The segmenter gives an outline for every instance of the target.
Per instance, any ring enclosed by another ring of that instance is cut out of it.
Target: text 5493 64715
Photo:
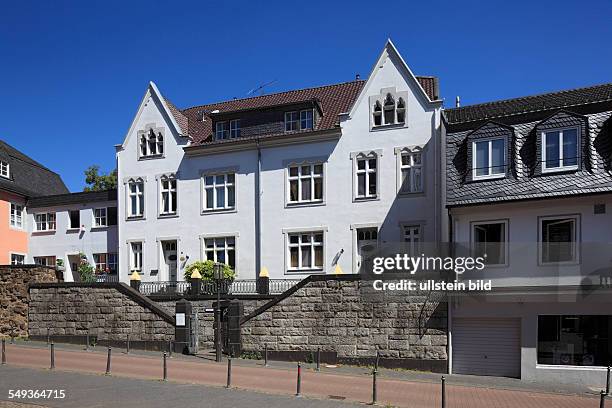
[[[64,399],[66,396],[65,390],[51,389],[22,389],[14,390],[10,389],[8,393],[8,399]]]

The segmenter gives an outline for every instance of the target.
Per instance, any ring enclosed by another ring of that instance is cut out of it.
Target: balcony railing
[[[141,282],[139,290],[143,295],[156,295],[187,294],[190,292],[191,286],[190,282],[162,281],[155,282]],[[257,294],[257,280],[254,279],[250,280],[237,280],[230,283],[223,283],[220,288],[221,294],[242,295],[246,295]],[[281,279],[275,280],[269,279],[269,294],[280,294],[297,284],[301,280],[291,279]],[[217,283],[209,281],[203,281],[201,284],[201,289],[200,293],[204,295],[213,295],[217,294]]]
[[[119,282],[119,278],[118,274],[98,274],[100,275],[95,275],[95,282],[99,283],[110,282]]]

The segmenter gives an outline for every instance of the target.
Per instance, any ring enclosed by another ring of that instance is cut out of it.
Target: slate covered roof
[[[49,207],[52,206],[78,204],[83,204],[101,202],[110,202],[117,201],[117,192],[116,188],[111,190],[82,192],[34,197],[28,200],[28,207],[33,208]]]
[[[8,162],[10,167],[10,180],[0,176],[0,190],[4,190],[28,197],[32,197],[55,194],[64,194],[69,192],[59,175],[19,151],[0,139],[0,160]]]
[[[600,102],[612,101],[612,83],[600,85],[529,96],[483,103],[456,108],[445,109],[444,114],[448,124],[452,124],[479,121],[539,111],[545,111]]]
[[[169,109],[181,127],[192,140],[192,147],[212,142],[212,112],[227,113],[248,110],[264,109],[277,106],[316,100],[322,111],[322,118],[317,122],[313,131],[329,130],[337,127],[339,123],[338,114],[349,112],[365,83],[363,79],[348,82],[317,87],[294,90],[248,98],[238,99],[196,106],[180,110],[167,100]],[[438,83],[437,78],[420,76],[416,78],[432,100],[438,100]],[[241,139],[233,139],[225,142],[239,141]]]
[[[512,167],[510,174],[503,179],[470,181],[466,174],[470,171],[467,156],[467,137],[473,129],[456,132],[447,133],[446,145],[447,173],[446,181],[447,195],[447,207],[457,206],[559,197],[612,192],[612,110],[584,115],[588,121],[587,138],[587,150],[585,154],[588,159],[588,165],[583,166],[579,171],[538,175],[533,174],[529,157],[534,155],[535,146],[531,145],[536,139],[534,129],[541,121],[533,121],[511,125],[514,131],[513,150],[515,154],[510,162]]]

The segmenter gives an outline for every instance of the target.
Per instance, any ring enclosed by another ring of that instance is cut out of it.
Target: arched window
[[[140,146],[141,156],[146,156],[147,154],[147,138],[146,134],[142,134],[140,140]]]
[[[157,153],[159,154],[163,154],[164,147],[163,142],[163,136],[161,132],[160,132],[157,137]]]
[[[396,112],[397,110],[397,119],[398,123],[405,123],[405,104],[404,99],[400,97],[398,100],[397,107]]]
[[[373,108],[373,120],[374,126],[381,126],[382,124],[382,109],[381,105],[379,101],[376,101]]]
[[[157,153],[157,149],[156,138],[155,134],[153,130],[149,130],[148,141],[148,154],[151,155],[156,155]]]
[[[386,125],[395,123],[395,108],[396,106],[395,101],[393,97],[390,93],[388,93],[385,99],[384,104],[384,121]]]

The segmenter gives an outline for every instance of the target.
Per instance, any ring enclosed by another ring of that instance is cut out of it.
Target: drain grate
[[[329,395],[328,398],[334,400],[345,400],[346,398],[347,397],[334,395]]]

